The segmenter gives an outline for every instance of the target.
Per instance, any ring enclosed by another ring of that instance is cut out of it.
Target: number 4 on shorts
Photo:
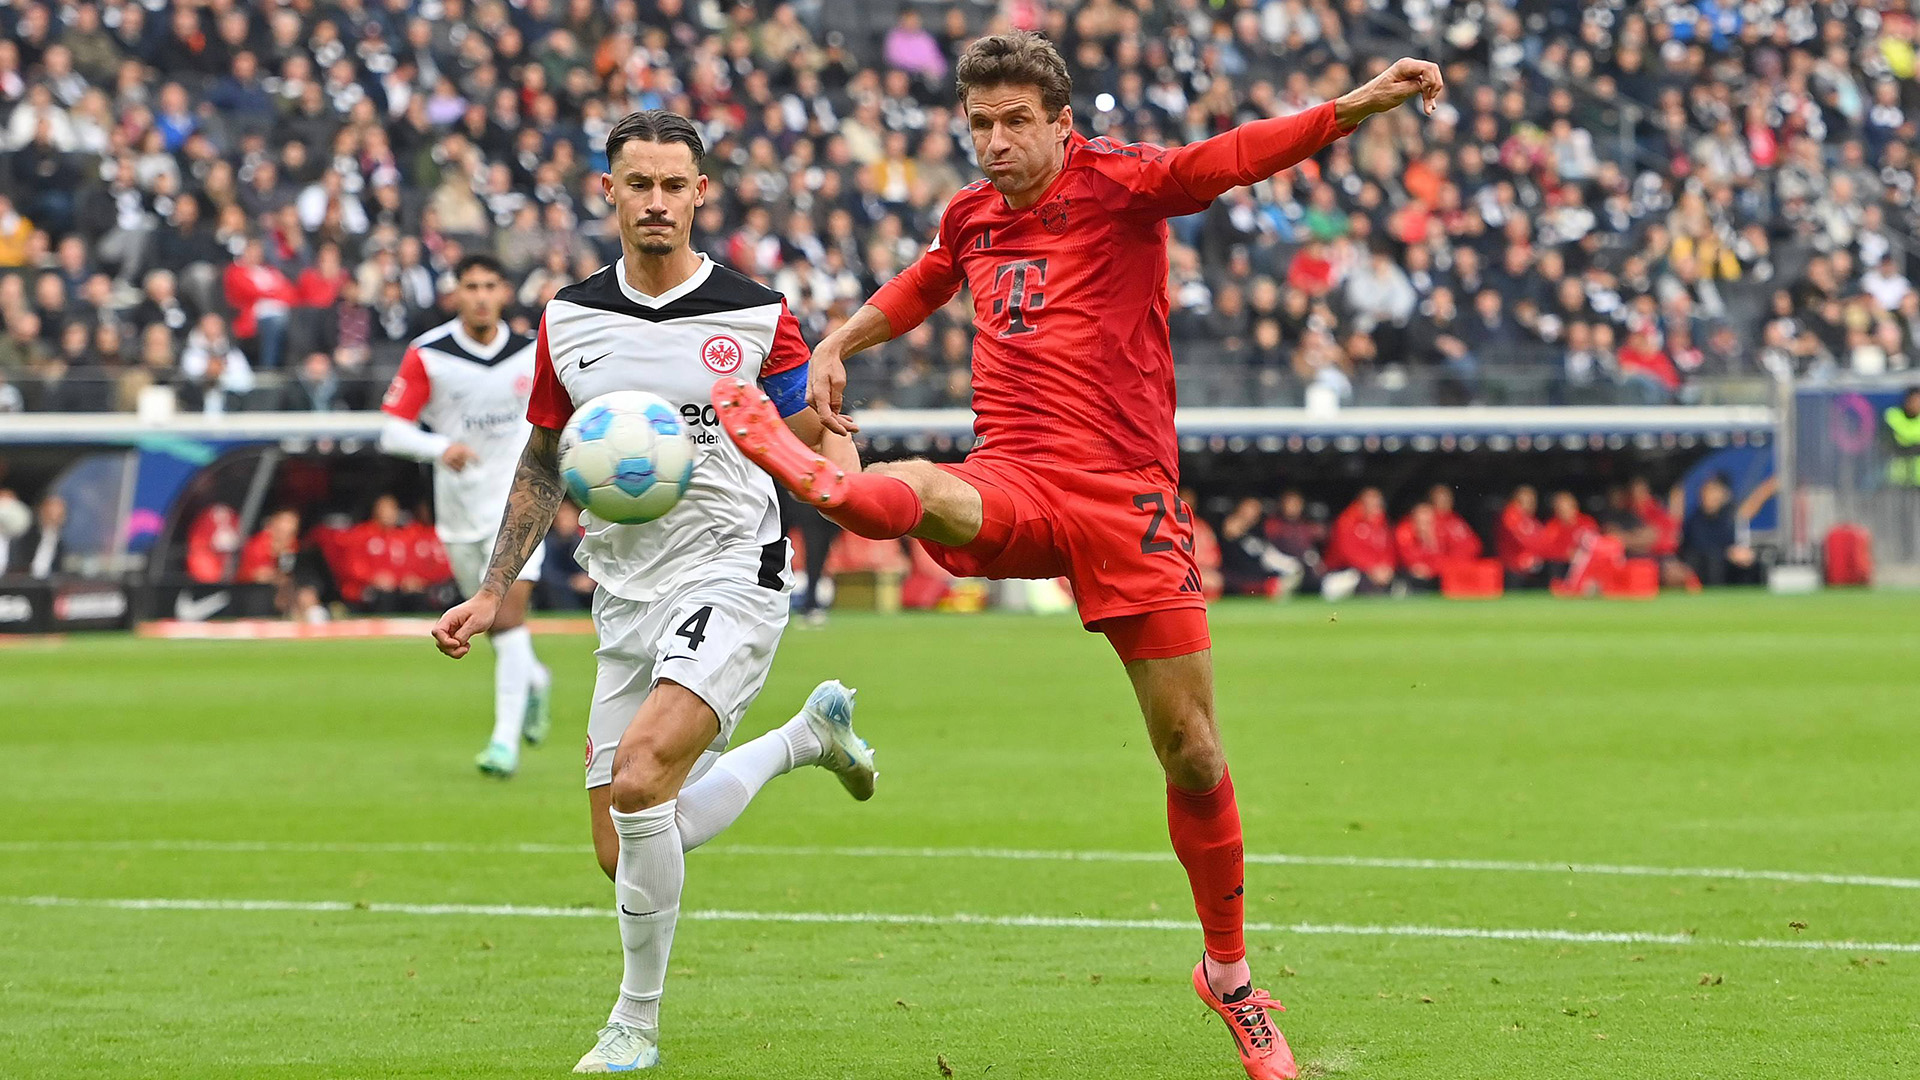
[[[711,604],[700,608],[691,615],[674,631],[675,635],[683,638],[687,641],[689,650],[697,650],[706,638],[706,629],[713,610]]]

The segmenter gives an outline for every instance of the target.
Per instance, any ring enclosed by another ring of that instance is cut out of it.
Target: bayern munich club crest
[[[701,358],[706,367],[713,372],[722,376],[731,375],[739,369],[743,361],[744,352],[738,341],[731,336],[722,334],[708,338],[701,347]]]
[[[1050,235],[1061,235],[1066,231],[1069,223],[1068,200],[1060,198],[1043,205],[1036,213],[1043,227]]]

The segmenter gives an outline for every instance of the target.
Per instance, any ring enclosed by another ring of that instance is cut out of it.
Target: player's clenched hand
[[[1373,81],[1378,84],[1386,102],[1385,109],[1394,108],[1417,95],[1421,98],[1423,112],[1431,115],[1444,88],[1444,82],[1439,66],[1433,62],[1403,57]]]
[[[457,660],[467,654],[473,637],[490,629],[496,617],[499,599],[483,592],[445,612],[431,632],[438,649],[448,656]]]
[[[824,343],[812,353],[809,365],[808,404],[819,414],[822,424],[829,430],[842,435],[849,435],[859,430],[857,424],[842,412],[844,392],[847,382],[844,363],[837,350]]]
[[[1370,81],[1336,101],[1336,113],[1342,126],[1349,128],[1371,115],[1392,110],[1415,96],[1420,97],[1424,111],[1431,115],[1444,88],[1444,81],[1438,66],[1430,61],[1403,58]]]
[[[441,456],[441,462],[456,473],[462,471],[477,459],[477,454],[470,448],[462,443],[455,442],[448,446]]]

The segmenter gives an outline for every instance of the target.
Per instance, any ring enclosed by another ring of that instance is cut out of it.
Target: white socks
[[[490,636],[495,652],[495,696],[496,714],[490,742],[518,750],[525,717],[530,686],[547,684],[548,674],[535,657],[530,630],[525,625],[494,632]]]
[[[764,784],[798,766],[814,763],[823,750],[803,714],[766,734],[722,755],[705,776],[683,788],[676,799],[633,813],[609,811],[620,843],[614,882],[624,963],[620,995],[608,1019],[656,1035],[659,1027],[659,1005],[684,883],[684,852],[710,840],[739,817]]]
[[[676,823],[676,799],[661,804],[632,813],[609,812],[619,838],[619,856],[614,880],[619,928],[624,954],[624,969],[619,997],[608,1020],[653,1033],[658,1031],[659,1006],[684,882],[682,843]]]
[[[784,725],[722,755],[705,776],[683,788],[678,797],[678,828],[684,850],[691,850],[707,842],[737,819],[765,783],[799,766],[817,761],[822,749],[804,716],[795,716]]]

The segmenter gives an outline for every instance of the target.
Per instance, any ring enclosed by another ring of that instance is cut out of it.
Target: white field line
[[[1634,877],[1715,879],[1920,890],[1920,878],[1855,874],[1713,867],[1672,867],[1564,862],[1246,853],[1247,864],[1403,870],[1538,873]],[[123,841],[0,841],[0,852],[71,851],[154,851],[254,853],[438,854],[592,854],[589,845],[525,843],[131,840]],[[1110,863],[1163,863],[1175,861],[1171,851],[1059,850],[959,847],[715,845],[701,850],[711,855],[794,857],[885,858]]]
[[[1694,946],[1730,948],[1920,953],[1920,942],[1870,942],[1812,939],[1715,939],[1682,934],[1622,932],[1588,932],[1548,929],[1254,922],[1245,927],[1250,932],[1332,936],[1392,937],[1599,944]],[[600,908],[499,904],[419,904],[375,902],[171,898],[89,898],[46,896],[0,896],[0,904],[23,907],[108,909],[142,911],[212,911],[379,914],[540,918],[609,918],[612,914]],[[1114,919],[1054,916],[859,912],[782,912],[701,909],[682,912],[680,918],[697,922],[928,926],[974,926],[1012,928],[1169,931],[1190,933],[1199,929],[1197,922],[1169,919]]]

